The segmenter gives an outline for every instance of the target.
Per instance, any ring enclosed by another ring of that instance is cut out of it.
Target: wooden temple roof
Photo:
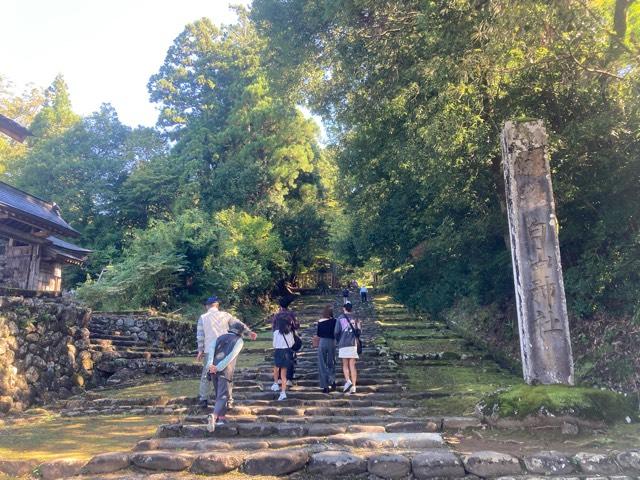
[[[0,131],[15,140],[22,143],[27,137],[32,135],[30,131],[16,122],[5,116],[0,113]]]
[[[92,250],[86,249],[69,242],[67,242],[54,236],[50,236],[46,238],[51,243],[50,250],[60,257],[64,262],[75,264],[82,264],[87,258],[88,254],[92,253]]]
[[[59,209],[55,203],[48,202],[0,181],[0,211],[4,212],[7,216],[7,220],[13,220],[31,225],[65,236],[74,237],[78,237],[79,233],[74,229],[61,217]]]

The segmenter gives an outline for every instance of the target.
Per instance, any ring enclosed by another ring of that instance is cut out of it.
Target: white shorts
[[[351,358],[358,359],[359,357],[358,353],[357,352],[357,346],[354,346],[350,347],[344,347],[339,349],[339,358]]]

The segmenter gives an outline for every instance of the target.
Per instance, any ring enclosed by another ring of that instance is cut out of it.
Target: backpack
[[[346,319],[350,326],[356,337],[356,344],[358,356],[362,354],[363,347],[363,343],[360,338],[361,334],[361,330],[360,329],[356,329],[351,322],[350,318],[346,315],[343,317]]]

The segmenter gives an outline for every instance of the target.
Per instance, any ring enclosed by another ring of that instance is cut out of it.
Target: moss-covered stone
[[[609,391],[582,387],[573,387],[561,385],[517,385],[505,390],[500,390],[488,395],[482,399],[478,406],[484,415],[502,418],[523,418],[531,416],[567,416],[610,423],[622,420],[628,416],[633,417],[637,415],[633,401],[626,396]]]

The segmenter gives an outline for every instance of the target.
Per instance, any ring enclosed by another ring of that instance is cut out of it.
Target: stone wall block
[[[465,469],[467,472],[480,477],[494,477],[514,475],[518,475],[522,473],[522,468],[517,458],[510,455],[498,452],[488,451],[480,451],[464,457],[463,461]]]
[[[640,473],[640,450],[632,450],[628,451],[622,452],[617,455],[616,459],[618,463],[626,474],[632,472],[636,473]]]
[[[574,460],[579,466],[581,471],[587,474],[595,474],[610,475],[619,473],[620,469],[615,460],[607,455],[603,454],[587,453],[582,452],[574,455]]]

